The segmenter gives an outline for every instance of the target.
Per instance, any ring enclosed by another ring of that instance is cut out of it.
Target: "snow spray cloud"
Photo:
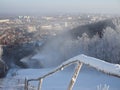
[[[41,67],[47,67],[56,66],[63,62],[64,61],[74,56],[82,53],[87,54],[88,54],[88,48],[89,50],[88,45],[90,44],[90,40],[97,32],[99,35],[100,31],[102,34],[103,29],[107,27],[107,26],[111,26],[112,22],[111,24],[110,21],[102,21],[104,22],[100,22],[93,24],[86,25],[84,26],[80,26],[72,30],[67,31],[63,33],[48,39],[47,41],[39,52],[30,59],[33,60],[37,62],[37,64],[41,65]],[[90,53],[92,52],[89,52],[89,54]],[[99,27],[100,25],[100,29]]]
[[[65,33],[64,33],[60,35],[53,37],[47,40],[47,41],[38,54],[32,57],[32,59],[39,59],[40,61],[40,65],[42,65],[42,67],[49,67],[58,65],[64,61],[74,56],[75,56],[76,52],[80,50],[77,49],[77,44],[76,44],[77,42],[71,38],[71,37],[67,32]]]

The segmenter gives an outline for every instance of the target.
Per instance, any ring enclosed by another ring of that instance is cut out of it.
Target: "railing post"
[[[73,87],[79,74],[80,70],[82,66],[82,63],[80,62],[78,62],[73,75],[69,84],[68,89],[68,90],[72,90]]]
[[[23,89],[28,90],[28,82],[26,78],[25,79],[25,88]]]
[[[41,90],[42,86],[42,81],[43,81],[42,77],[39,81],[38,88],[38,90]]]

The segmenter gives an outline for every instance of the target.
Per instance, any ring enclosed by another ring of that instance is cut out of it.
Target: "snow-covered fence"
[[[80,70],[82,66],[82,64],[85,64],[90,66],[98,70],[110,75],[115,76],[119,78],[120,78],[120,65],[118,64],[112,64],[98,59],[91,57],[81,54],[82,55],[79,55],[68,60],[63,63],[55,69],[48,73],[36,79],[33,79],[25,80],[25,90],[28,90],[29,88],[29,82],[34,81],[39,81],[38,88],[38,90],[41,90],[43,79],[57,72],[62,70],[67,67],[73,64],[76,64],[77,65],[75,69],[75,71],[71,79],[69,86],[68,85],[68,90],[72,90],[73,87],[75,83]]]
[[[38,88],[38,90],[41,90],[42,83],[43,79],[57,72],[62,70],[67,67],[73,64],[77,64],[76,69],[75,67],[75,71],[73,75],[69,85],[68,90],[72,90],[72,89],[74,85],[78,75],[81,68],[82,64],[80,61],[76,60],[74,61],[72,61],[61,65],[52,71],[44,75],[43,76],[36,79],[33,79],[25,80],[25,90],[28,90],[29,86],[29,82],[32,81],[39,81]]]

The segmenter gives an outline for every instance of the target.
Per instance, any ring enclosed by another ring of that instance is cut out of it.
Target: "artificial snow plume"
[[[42,66],[40,62],[38,61],[40,60],[34,59],[31,60],[31,56],[27,56],[29,57],[24,57],[24,58],[20,60],[26,67],[33,68],[33,67],[36,68],[42,68]]]

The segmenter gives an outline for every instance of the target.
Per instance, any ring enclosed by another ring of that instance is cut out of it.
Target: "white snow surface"
[[[111,73],[111,74],[120,76],[120,65],[118,64],[112,64],[95,58],[87,56],[82,54],[72,58],[63,63],[59,66],[56,68],[58,68],[63,65],[64,65],[69,62],[71,62],[77,60],[78,60],[83,63],[89,65],[89,66],[84,65],[81,70],[78,77],[74,87],[73,90],[120,90],[120,78],[99,72],[99,70],[102,71],[106,72],[107,73]],[[4,78],[3,85],[4,87],[8,86],[12,86],[6,89],[0,87],[0,90],[17,90],[17,88],[12,89],[14,88],[11,87],[19,84],[14,81],[15,79],[17,80],[19,79],[24,81],[25,78],[30,79],[32,79],[40,77],[43,75],[47,74],[47,73],[52,71],[56,69],[52,68],[43,68],[41,69],[25,69],[13,70],[15,69],[10,70],[8,75],[7,76],[5,80]],[[73,75],[74,65],[69,68],[62,70],[64,71],[58,72],[56,73],[51,76],[48,77],[43,80],[42,89],[43,90],[67,90],[67,88],[71,79],[72,75]],[[38,84],[38,82],[32,82],[30,84],[36,87]],[[93,68],[89,67],[90,66],[95,67]],[[8,81],[8,79],[9,80],[9,84]],[[97,69],[98,69],[98,71],[96,70]],[[101,87],[102,89],[99,88]],[[9,79],[10,78],[10,81]],[[11,84],[12,82],[12,85]],[[106,88],[108,89],[105,89]]]
[[[68,64],[66,63],[71,62],[77,60],[84,64],[86,64],[99,70],[109,74],[115,75],[119,77],[120,77],[120,65],[118,64],[112,64],[99,59],[94,58],[94,57],[87,56],[83,54],[76,56],[68,60],[62,64],[60,65]]]

